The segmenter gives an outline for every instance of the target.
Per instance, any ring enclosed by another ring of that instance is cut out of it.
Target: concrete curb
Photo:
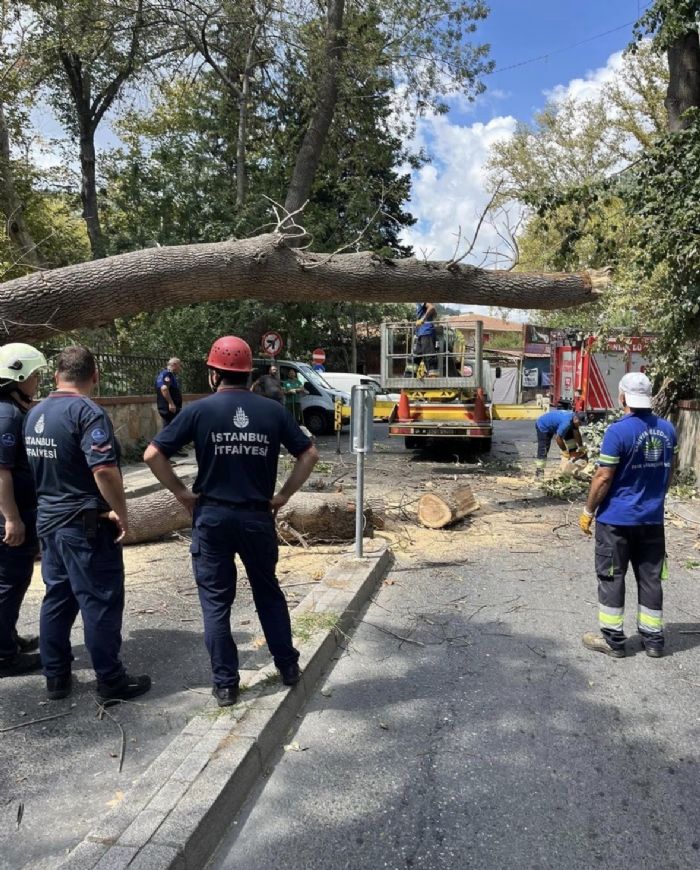
[[[304,679],[294,688],[283,687],[266,652],[264,667],[256,667],[264,659],[257,653],[240,673],[244,690],[240,703],[228,709],[211,708],[195,716],[134,784],[121,804],[111,810],[59,866],[64,870],[197,870],[206,864],[274,752],[282,744],[299,710],[303,707],[338,646],[381,579],[386,575],[394,559],[390,550],[384,547],[360,559],[348,556],[329,569],[320,584],[292,611],[292,621],[304,618],[312,634],[299,646]],[[313,613],[321,615],[319,623],[326,627],[314,629]]]

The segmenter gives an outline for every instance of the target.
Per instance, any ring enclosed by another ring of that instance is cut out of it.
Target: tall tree
[[[402,84],[410,119],[432,106],[440,110],[446,109],[441,98],[450,93],[462,93],[471,100],[481,88],[479,77],[492,67],[486,60],[489,46],[473,44],[468,36],[476,30],[476,23],[487,16],[487,6],[480,0],[409,0],[345,4],[345,0],[327,0],[322,29],[310,54],[313,62],[309,77],[313,90],[308,109],[307,119],[287,190],[284,209],[294,213],[308,199],[336,109],[348,58],[355,64],[360,60],[378,69],[391,69],[396,81]],[[361,27],[349,32],[345,25],[346,19],[366,17],[371,27],[377,26],[383,38],[368,44],[356,38],[362,31]]]
[[[700,11],[697,0],[656,0],[635,26],[638,39],[645,34],[652,34],[655,48],[667,54],[670,75],[665,104],[668,115],[668,128],[672,133],[685,128],[693,123],[691,116],[685,113],[691,108],[700,109],[700,42],[698,30]]]
[[[51,101],[69,133],[77,138],[81,173],[80,195],[93,258],[105,257],[106,251],[98,204],[95,139],[97,128],[123,91],[124,87],[143,66],[149,56],[146,46],[147,38],[155,29],[155,22],[149,17],[143,0],[30,0],[30,5],[37,18],[38,32],[35,38],[35,50],[45,67],[43,72],[50,91]]]
[[[12,11],[7,0],[0,2],[0,209],[5,219],[5,225],[8,236],[15,248],[18,260],[25,263],[31,268],[40,268],[43,264],[25,217],[25,203],[18,192],[12,158],[10,123],[7,113],[8,104],[13,101],[13,108],[18,108],[19,97],[26,83],[25,69],[28,61],[26,50],[26,27],[16,6]],[[23,121],[27,119],[20,113]]]

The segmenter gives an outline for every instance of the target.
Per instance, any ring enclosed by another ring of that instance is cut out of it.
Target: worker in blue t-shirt
[[[35,652],[39,644],[38,636],[20,637],[16,629],[21,605],[32,578],[35,559],[40,549],[36,533],[36,494],[22,435],[23,421],[38,390],[39,371],[47,365],[44,355],[34,347],[21,343],[11,343],[0,348],[0,677],[9,677],[41,670],[41,657]]]
[[[579,411],[552,410],[540,416],[535,423],[537,442],[537,455],[535,465],[535,477],[543,477],[548,453],[554,438],[560,449],[568,458],[573,459],[581,458],[586,456],[580,429],[588,421],[585,412]]]
[[[27,414],[24,427],[25,448],[36,486],[38,502],[37,532],[41,542],[43,579],[46,588],[40,615],[40,650],[49,700],[64,698],[72,691],[70,632],[79,611],[82,617],[84,638],[97,678],[97,695],[104,703],[131,699],[149,691],[151,683],[149,676],[130,677],[120,659],[122,617],[124,605],[124,571],[121,542],[128,530],[126,501],[120,469],[120,449],[107,413],[90,398],[99,378],[93,353],[82,347],[68,347],[57,356],[56,390]]]
[[[203,614],[205,641],[212,662],[213,694],[221,708],[235,703],[239,693],[239,666],[237,649],[231,633],[230,617],[236,591],[235,554],[243,561],[269,650],[286,686],[300,681],[299,656],[293,645],[288,605],[276,577],[278,550],[274,515],[305,482],[319,458],[315,447],[283,406],[247,389],[252,366],[252,352],[245,340],[228,335],[215,341],[208,356],[209,380],[215,395],[193,402],[153,439],[143,458],[157,477],[193,515],[191,552],[193,569]],[[168,458],[188,441],[194,441],[199,470],[191,492],[174,473]],[[287,481],[275,495],[279,449],[283,444],[297,460]]]
[[[664,649],[662,580],[666,577],[664,522],[664,504],[678,448],[675,429],[670,423],[651,412],[651,383],[645,374],[635,372],[624,375],[619,385],[621,403],[626,409],[626,416],[608,427],[603,438],[598,466],[590,487],[586,505],[579,521],[582,531],[588,535],[595,515],[595,562],[598,584],[600,634],[588,631],[582,638],[586,648],[620,658],[625,656],[624,613],[626,571],[631,563],[638,586],[637,626],[647,653],[650,657],[661,657]]]
[[[407,363],[404,373],[404,377],[437,377],[439,373],[438,362],[436,352],[436,333],[434,321],[437,313],[434,305],[429,302],[416,303],[415,322],[415,328],[412,351],[412,363]]]

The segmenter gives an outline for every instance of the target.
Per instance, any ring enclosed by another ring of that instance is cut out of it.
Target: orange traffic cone
[[[487,420],[486,408],[484,398],[484,392],[482,388],[477,388],[474,406],[474,416],[476,421],[483,421]]]
[[[407,421],[411,419],[410,412],[410,406],[407,393],[402,390],[400,396],[398,407],[398,420]]]

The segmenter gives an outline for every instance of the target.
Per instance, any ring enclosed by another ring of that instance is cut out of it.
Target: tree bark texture
[[[190,527],[193,520],[187,511],[168,490],[161,489],[142,496],[136,496],[127,500],[129,524],[129,531],[124,541],[125,545],[137,544],[156,540],[177,530]]]
[[[607,282],[607,275],[593,271],[579,274],[494,271],[436,261],[389,260],[367,252],[344,254],[313,254],[288,247],[284,234],[272,233],[243,240],[148,249],[34,274],[0,284],[0,325],[6,342],[35,340],[67,330],[98,326],[127,315],[178,305],[229,299],[255,299],[278,302],[313,301],[411,302],[426,297],[445,302],[521,308],[554,309],[574,307],[594,300]]]
[[[685,128],[688,122],[683,119],[683,115],[688,108],[700,106],[700,38],[697,30],[692,30],[670,46],[667,52],[670,78],[665,102],[668,118],[669,131],[675,132]]]
[[[0,208],[4,217],[8,235],[11,241],[16,248],[19,261],[40,269],[43,265],[38,254],[36,246],[24,219],[24,213],[23,204],[15,187],[13,170],[11,162],[10,139],[3,105],[0,101]]]
[[[285,208],[288,213],[292,213],[300,209],[309,198],[312,186],[335,110],[338,97],[338,82],[342,57],[345,46],[342,33],[345,0],[328,0],[325,42],[325,61],[319,80],[315,105],[306,131],[297,155],[295,165],[286,196]]]
[[[278,513],[277,518],[278,533],[280,538],[290,544],[307,543],[329,543],[354,540],[355,532],[355,503],[347,495],[301,492],[295,495]],[[373,528],[371,507],[365,510],[365,536],[370,536]]]
[[[278,512],[277,519],[278,533],[280,538],[290,544],[347,541],[353,540],[355,532],[354,503],[345,495],[314,493],[298,493]],[[129,532],[124,541],[125,546],[157,540],[175,531],[190,528],[192,521],[191,516],[168,490],[162,489],[128,499]],[[367,535],[372,529],[372,512],[369,507],[365,512]]]
[[[93,258],[97,259],[106,257],[106,250],[99,217],[97,197],[96,172],[96,160],[94,140],[94,131],[89,124],[89,129],[80,136],[81,191],[82,215],[85,221]]]
[[[469,485],[461,484],[451,487],[441,488],[440,493],[431,492],[422,496],[418,505],[418,518],[421,524],[432,529],[441,529],[478,510],[479,506]]]

